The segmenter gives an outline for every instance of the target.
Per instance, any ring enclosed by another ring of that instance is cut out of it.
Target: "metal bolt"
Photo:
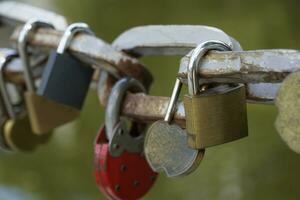
[[[114,149],[118,149],[120,147],[119,144],[115,143],[114,142],[113,147]]]
[[[140,182],[136,180],[133,182],[134,187],[138,187],[140,184]]]
[[[121,187],[118,183],[117,186],[116,184],[114,188],[116,192],[119,192],[121,188]]]
[[[127,166],[123,164],[122,164],[120,168],[121,172],[125,172],[127,170]]]

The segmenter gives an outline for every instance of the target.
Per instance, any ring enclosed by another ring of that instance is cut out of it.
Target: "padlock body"
[[[33,133],[30,125],[29,119],[27,115],[22,116],[18,117],[18,119],[11,119],[7,120],[4,126],[4,137],[5,141],[9,147],[11,149],[15,151],[30,151],[34,150],[40,145],[44,144],[49,141],[51,135],[50,133],[42,135],[37,135]]]
[[[109,149],[109,145],[105,135],[106,135],[104,126],[102,126],[99,131],[96,138],[94,152],[94,174],[98,185],[101,192],[105,195],[110,199],[123,200],[121,199],[134,200],[139,199],[147,193],[152,187],[155,182],[158,173],[153,172],[151,169],[142,153],[131,153],[124,151],[120,156],[116,157],[111,156]]]
[[[208,92],[197,95],[184,95],[184,103],[186,118],[186,125],[188,136],[188,146],[195,149],[201,149],[233,141],[248,136],[247,115],[246,108],[245,87],[242,85],[232,87],[228,87],[225,91],[212,93]]]
[[[62,125],[74,120],[78,117],[80,112],[76,109],[56,102],[45,98],[34,93],[26,91],[24,95],[25,99],[31,126],[33,132],[37,134],[47,134],[54,129]]]
[[[37,94],[49,99],[57,102],[67,106],[70,106],[79,110],[82,108],[84,100],[87,94],[94,70],[89,66],[88,66],[72,56],[67,52],[60,54],[55,51],[51,51],[48,61],[43,73],[41,83],[37,91]]]

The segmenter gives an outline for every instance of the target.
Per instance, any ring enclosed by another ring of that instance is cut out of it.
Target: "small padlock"
[[[10,95],[7,88],[7,84],[4,77],[4,72],[6,64],[13,58],[17,56],[16,52],[5,55],[1,55],[0,72],[0,91],[4,106],[5,106],[5,111],[9,117],[4,121],[0,132],[3,139],[3,143],[6,150],[21,151],[28,151],[33,150],[39,145],[44,143],[48,141],[51,135],[49,134],[41,135],[37,135],[32,132],[27,114],[24,110],[24,105],[23,107],[22,102],[15,105],[13,105]]]
[[[30,33],[35,29],[41,27],[51,27],[53,26],[43,21],[35,20],[29,20],[24,26],[20,33],[18,40],[18,49],[22,62],[24,69],[24,73],[27,90],[25,93],[25,98],[29,117],[33,132],[37,134],[43,134],[48,132],[61,125],[73,120],[79,116],[78,110],[71,107],[56,103],[55,101],[52,101],[36,94],[36,88],[31,69],[30,68],[29,58],[27,54],[27,40]],[[58,86],[57,90],[61,90]]]
[[[188,88],[189,94],[184,96],[184,104],[186,116],[186,125],[188,136],[188,146],[195,149],[202,149],[232,141],[248,136],[247,116],[246,107],[245,89],[242,84],[234,85],[224,85],[219,87],[219,91],[211,92],[201,92],[197,75],[197,70],[200,60],[207,51],[212,50],[229,51],[232,49],[226,43],[219,41],[208,41],[198,45],[193,51],[188,66]]]
[[[106,129],[107,137],[109,141],[110,153],[112,156],[116,157],[122,154],[124,150],[128,151],[130,153],[139,153],[143,151],[144,133],[137,136],[131,134],[127,127],[126,120],[120,119],[120,112],[122,103],[125,96],[128,91],[135,92],[146,92],[144,86],[138,81],[133,78],[126,77],[118,81],[113,87],[109,96],[108,103],[106,107],[105,124]]]
[[[108,197],[114,199],[124,199],[133,200],[138,199],[145,195],[151,188],[155,182],[157,178],[157,173],[153,172],[147,162],[145,158],[142,154],[132,153],[125,151],[118,157],[113,157],[109,152],[109,146],[105,131],[105,127],[103,125],[100,129],[95,141],[94,158],[94,174],[99,188],[102,193]]]
[[[9,99],[4,100],[4,98],[7,98],[8,96],[3,95],[3,92],[1,92],[2,91],[6,90],[6,85],[4,79],[4,77],[2,71],[3,71],[6,64],[7,63],[13,58],[17,56],[17,52],[11,49],[1,48],[0,51],[0,95],[1,96],[0,101],[0,147],[1,151],[5,151],[6,152],[11,151],[11,150],[5,141],[4,134],[4,128],[5,124],[9,118],[9,115],[5,104],[9,103]]]
[[[97,135],[95,143],[94,172],[99,189],[109,198],[116,199],[124,199],[133,200],[138,199],[145,195],[153,185],[156,179],[157,173],[153,172],[147,162],[143,154],[143,134],[144,124],[133,123],[129,132],[126,127],[124,120],[120,118],[119,114],[123,100],[127,91],[145,91],[142,85],[137,81],[131,78],[124,78],[117,82],[112,89],[108,102],[105,122],[105,126],[101,127],[99,132]]]
[[[80,61],[71,55],[66,51],[74,35],[79,32],[83,32],[91,35],[95,35],[89,28],[87,24],[83,23],[74,23],[69,26],[64,33],[56,51],[52,50],[49,57],[48,62],[44,70],[42,77],[41,83],[38,89],[37,93],[42,96],[46,98],[67,106],[71,107],[75,109],[81,110],[86,96],[87,94],[94,70],[92,67]]]

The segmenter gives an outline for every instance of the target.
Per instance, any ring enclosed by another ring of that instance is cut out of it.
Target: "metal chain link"
[[[200,30],[200,26],[187,26],[183,27],[175,26],[153,26],[148,28],[149,35],[141,47],[140,42],[134,42],[134,38],[138,41],[138,36],[147,29],[129,30],[123,34],[111,45],[96,36],[84,35],[76,36],[68,49],[73,56],[95,68],[109,72],[110,76],[106,81],[101,80],[102,88],[99,94],[104,105],[113,83],[115,80],[125,76],[131,76],[138,80],[149,89],[153,79],[151,74],[145,66],[134,56],[163,54],[161,55],[172,55],[192,50],[197,44],[197,36]],[[300,52],[296,50],[276,49],[269,50],[260,50],[225,52],[211,52],[204,57],[198,72],[206,83],[214,82],[223,83],[243,83],[247,84],[247,99],[252,102],[257,103],[273,103],[274,100],[281,83],[287,75],[300,69]],[[1,20],[15,25],[23,23],[32,18],[41,16],[55,24],[56,30],[41,28],[29,39],[29,44],[32,48],[32,54],[31,58],[35,64],[34,77],[39,78],[43,69],[45,57],[50,49],[56,48],[62,35],[62,31],[67,25],[65,18],[59,15],[16,2],[2,2],[0,5],[0,12]],[[122,113],[126,116],[134,118],[142,121],[152,121],[163,118],[169,99],[168,97],[160,97],[147,95],[133,94],[128,94],[124,102]],[[8,80],[16,84],[24,84],[22,67],[19,58],[16,58],[8,64],[5,73]],[[190,58],[190,54],[188,54],[181,59],[178,76],[182,83],[187,84],[187,64]],[[185,117],[182,102],[179,106],[174,120],[182,126],[185,124]],[[21,30],[17,26],[10,39],[14,42],[16,42]],[[165,44],[159,44],[160,38],[165,38]],[[131,31],[134,32],[130,37],[125,34]],[[185,37],[179,34],[190,34],[194,34]],[[94,81],[97,82],[99,76],[95,76]],[[195,41],[190,42],[190,38],[196,38]],[[228,39],[235,41],[232,37]],[[165,37],[166,33],[170,37]],[[154,31],[158,29],[162,31]]]

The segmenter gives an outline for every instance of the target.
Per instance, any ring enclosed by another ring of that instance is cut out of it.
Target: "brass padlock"
[[[188,146],[195,149],[202,149],[232,141],[242,138],[248,135],[247,117],[246,106],[245,88],[242,84],[234,85],[221,85],[208,89],[205,91],[200,91],[199,82],[197,79],[197,67],[202,56],[209,50],[219,50],[224,51],[232,49],[228,45],[220,41],[209,41],[199,45],[193,50],[188,67],[188,82],[189,94],[184,96],[184,104],[186,116],[186,125],[188,136]]]
[[[31,31],[36,28],[41,27],[53,27],[52,25],[45,22],[40,21],[36,20],[31,20],[26,23],[21,31],[20,35],[18,39],[18,49],[22,62],[24,69],[25,81],[27,89],[24,96],[25,96],[26,103],[31,126],[34,133],[39,134],[46,134],[52,130],[57,127],[73,120],[79,116],[79,112],[77,109],[54,102],[36,94],[36,88],[32,73],[29,64],[29,59],[27,53],[27,39]]]
[[[0,89],[1,99],[3,102],[3,106],[4,110],[2,110],[7,116],[1,123],[1,128],[0,132],[2,141],[1,147],[6,150],[19,151],[28,151],[33,150],[39,145],[47,142],[51,135],[50,134],[38,135],[34,134],[31,129],[28,116],[25,111],[21,95],[18,94],[19,90],[16,86],[12,87],[16,93],[20,100],[16,103],[12,101],[12,96],[9,92],[7,86],[8,83],[5,81],[4,72],[7,62],[18,55],[14,52],[6,55],[1,55],[0,72]]]

